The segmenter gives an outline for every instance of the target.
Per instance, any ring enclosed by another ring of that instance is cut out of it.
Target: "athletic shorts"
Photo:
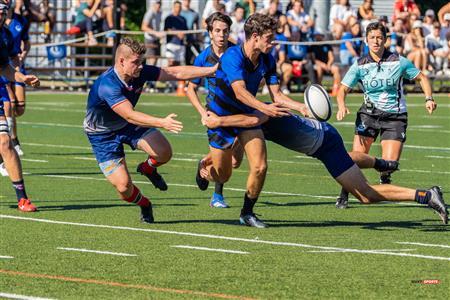
[[[380,134],[380,140],[396,140],[402,142],[402,143],[406,141],[407,117],[407,113],[398,114],[385,112],[375,108],[371,113],[367,111],[366,105],[364,104],[357,113],[357,117],[355,123],[355,135],[357,135],[374,138],[375,141]]]
[[[322,144],[314,154],[310,155],[320,160],[325,166],[334,179],[339,176],[349,169],[355,164],[349,155],[344,145],[342,138],[338,132],[334,127],[327,123],[323,123],[324,125],[324,135]]]
[[[0,116],[5,116],[4,108],[4,104],[3,104],[4,102],[1,96],[0,97]]]
[[[170,43],[169,42],[166,46],[166,52],[165,54],[168,59],[172,59],[177,62],[181,62],[185,60],[186,45],[181,45]]]
[[[121,159],[125,156],[123,144],[126,144],[130,146],[132,150],[136,149],[138,141],[150,133],[158,130],[155,128],[146,128],[131,124],[128,124],[127,126],[117,131],[113,132],[98,134],[87,134],[97,161],[100,164],[112,160]]]
[[[214,148],[224,150],[231,149],[234,143],[236,138],[240,132],[247,130],[260,129],[260,125],[256,127],[248,128],[222,127],[207,130],[208,141],[210,146]]]
[[[145,42],[146,48],[146,56],[150,56],[152,57],[156,56],[160,56],[161,52],[160,50],[161,46],[159,40],[155,41],[147,41]]]
[[[10,102],[9,94],[8,93],[6,86],[2,85],[0,85],[0,100],[2,103],[5,102]]]

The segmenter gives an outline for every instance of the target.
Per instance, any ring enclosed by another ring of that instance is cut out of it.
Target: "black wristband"
[[[425,102],[432,101],[434,101],[433,97],[431,96],[429,96],[425,98]]]

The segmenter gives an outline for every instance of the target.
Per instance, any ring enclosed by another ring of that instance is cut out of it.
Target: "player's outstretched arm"
[[[168,67],[162,68],[158,80],[161,81],[184,80],[188,80],[205,77],[211,76],[215,73],[217,69],[217,65],[210,67],[183,66],[178,66]]]
[[[281,104],[283,106],[296,111],[300,112],[303,116],[308,116],[308,110],[305,104],[296,101],[292,99],[286,95],[282,93],[278,84],[276,85],[269,85],[269,91],[273,102]]]
[[[276,103],[266,104],[256,99],[246,88],[245,82],[242,80],[235,80],[231,85],[235,94],[237,99],[243,103],[251,107],[260,111],[270,117],[278,117],[287,116],[289,113],[289,108],[284,107],[280,104]]]
[[[432,88],[430,83],[427,77],[423,73],[419,73],[419,75],[414,79],[418,81],[420,81],[419,82],[424,93],[426,98],[425,105],[425,107],[429,114],[432,114],[433,112],[437,107],[437,105],[434,100],[432,96]]]
[[[37,87],[41,84],[40,83],[39,79],[34,75],[25,75],[20,72],[16,71],[12,66],[8,64],[0,68],[0,75],[2,75],[6,77],[9,81],[15,82],[19,82],[24,83],[33,87]]]
[[[201,103],[197,93],[197,89],[198,85],[192,82],[189,82],[187,89],[187,93],[186,94],[189,100],[194,107],[198,112],[200,115],[202,119],[202,123],[204,126],[203,122],[203,120],[207,115],[206,110],[202,104]]]
[[[204,125],[211,129],[219,127],[248,127],[246,128],[258,126],[265,122],[269,119],[266,115],[258,111],[255,111],[254,114],[241,114],[225,116],[217,116],[214,112],[208,111],[205,119],[204,120]]]
[[[160,118],[151,116],[138,111],[135,111],[131,103],[127,100],[122,102],[116,106],[112,107],[113,111],[128,122],[132,124],[144,127],[149,127],[162,128],[173,133],[177,133],[181,131],[183,127],[182,122],[175,120],[176,114],[170,114],[164,118]]]
[[[338,111],[336,115],[337,120],[340,121],[348,114],[350,113],[350,112],[345,103],[346,96],[350,90],[350,88],[342,84],[341,85],[338,91],[337,97]]]

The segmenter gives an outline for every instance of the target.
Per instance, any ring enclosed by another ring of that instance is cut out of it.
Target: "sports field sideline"
[[[143,177],[133,172],[133,179],[154,204],[155,224],[141,224],[137,208],[120,201],[99,170],[82,129],[86,94],[51,94],[37,93],[28,95],[27,113],[18,120],[19,135],[25,154],[22,158],[28,193],[40,212],[28,214],[17,212],[14,192],[6,177],[0,178],[0,298],[23,297],[57,299],[225,299],[244,298],[277,299],[448,299],[450,288],[450,229],[430,210],[411,204],[387,204],[364,206],[352,200],[350,210],[337,210],[333,205],[340,189],[318,161],[287,150],[268,142],[269,171],[264,189],[255,209],[271,228],[261,230],[240,226],[238,222],[247,172],[246,163],[234,173],[229,183],[225,185],[225,197],[232,207],[228,209],[213,209],[208,206],[212,190],[200,193],[194,181],[197,162],[207,150],[207,139],[199,118],[187,99],[165,95],[143,95],[137,109],[152,115],[164,116],[174,111],[185,126],[181,134],[167,134],[174,151],[173,160],[159,170],[170,186],[167,192],[159,192]],[[450,106],[448,95],[437,96],[438,109],[431,117],[425,112],[423,96],[408,95],[407,99],[409,112],[408,136],[399,171],[393,175],[394,183],[405,186],[428,188],[436,184],[443,188],[445,201],[450,204]],[[347,147],[351,146],[355,113],[362,100],[360,95],[351,95],[349,99],[351,114],[342,122],[337,122],[333,115],[331,122],[343,136]],[[142,153],[128,151],[127,162],[131,170],[145,157]],[[379,178],[373,170],[364,172],[373,183]],[[376,146],[371,154],[378,155],[380,148]],[[301,101],[302,95],[293,98]]]

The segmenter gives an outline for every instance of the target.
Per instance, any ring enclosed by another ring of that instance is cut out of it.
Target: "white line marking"
[[[395,242],[398,244],[415,245],[429,247],[435,247],[446,248],[450,248],[450,245],[431,244],[422,243],[412,242]]]
[[[9,256],[0,256],[1,259],[12,259],[15,257]]]
[[[247,252],[235,250],[217,249],[213,248],[199,247],[183,245],[174,245],[170,247],[187,249],[200,250],[216,252],[220,252],[238,254],[249,254],[249,252]]]
[[[87,249],[71,248],[57,247],[57,249],[62,250],[72,251],[83,252],[94,253],[99,254],[103,254],[119,256],[125,256],[134,257],[138,255],[133,254],[123,253],[111,252],[107,251],[91,250]]]
[[[93,157],[73,157],[74,160],[86,160],[91,161],[95,161],[97,160]]]
[[[30,296],[14,294],[6,293],[0,293],[0,297],[6,298],[9,299],[13,299],[30,300],[54,300],[56,299],[45,298]]]
[[[414,251],[417,249],[374,249],[376,250],[371,250],[369,251],[378,252],[383,252],[383,253],[387,252],[391,252],[410,251]],[[336,253],[349,252],[345,250],[314,250],[312,251],[306,251],[304,252],[313,253]]]
[[[298,243],[286,242],[280,242],[264,240],[233,237],[206,234],[202,234],[187,232],[183,232],[164,230],[118,226],[82,223],[59,221],[46,219],[32,218],[0,214],[0,218],[38,222],[44,223],[76,226],[98,228],[122,230],[141,232],[150,232],[154,233],[174,235],[196,237],[233,241],[280,246],[287,246],[303,248],[308,248],[324,250],[333,250],[350,252],[355,253],[359,253],[383,255],[412,257],[436,260],[441,260],[450,261],[450,257],[432,256],[406,253],[386,252],[379,252],[371,250],[365,250],[346,248],[319,246]]]
[[[450,159],[450,157],[444,156],[437,156],[429,155],[431,156],[426,156],[424,157],[431,158],[439,158],[446,159]]]
[[[21,161],[37,162],[44,163],[48,163],[48,161],[46,160],[30,159],[25,158],[21,158]]]

